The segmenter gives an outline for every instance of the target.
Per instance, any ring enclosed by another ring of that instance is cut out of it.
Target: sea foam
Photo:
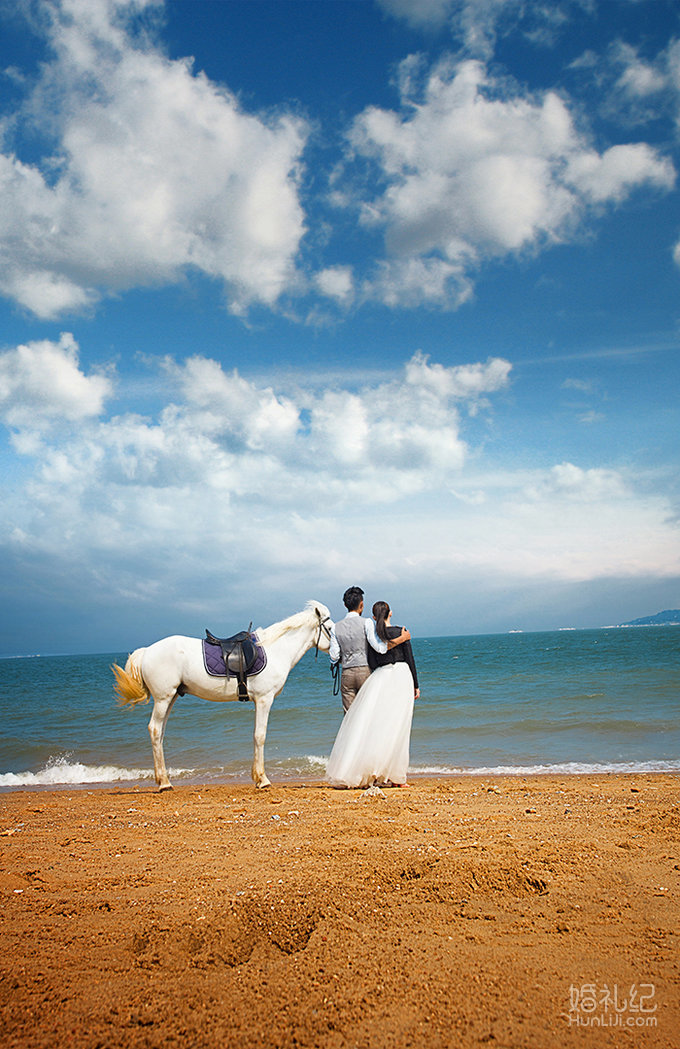
[[[615,763],[595,763],[569,762],[550,764],[486,766],[482,767],[451,767],[439,765],[410,767],[408,771],[414,775],[437,775],[442,776],[465,775],[584,775],[614,774],[671,773],[680,772],[680,760],[652,760]]]
[[[50,759],[43,768],[36,772],[31,771],[0,773],[0,787],[30,787],[124,782],[154,779],[153,769],[122,768],[114,765],[89,765],[63,757]],[[169,769],[169,776],[178,776],[194,771],[189,769]]]

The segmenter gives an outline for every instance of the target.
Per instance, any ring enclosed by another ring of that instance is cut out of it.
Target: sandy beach
[[[266,1046],[277,1047],[497,1047],[543,1049],[566,1046],[631,1047],[680,1045],[680,779],[675,775],[426,779],[375,796],[313,784],[277,785],[261,793],[249,786],[180,787],[160,795],[151,788],[14,792],[0,796],[2,935],[0,1040],[8,1047]]]

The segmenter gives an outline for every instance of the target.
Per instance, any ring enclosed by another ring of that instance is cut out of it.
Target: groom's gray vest
[[[361,617],[352,615],[335,624],[335,633],[340,649],[343,669],[347,669],[352,667],[367,666],[368,662],[367,655],[367,643],[364,622]]]

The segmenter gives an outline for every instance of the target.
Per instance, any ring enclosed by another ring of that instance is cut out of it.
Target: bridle
[[[326,625],[329,621],[332,622],[330,615],[322,618],[321,614],[317,608],[316,613],[319,620],[317,638],[315,644],[315,659],[318,658],[319,645],[323,630],[330,643],[331,637],[331,631]]]
[[[330,615],[323,619],[317,608],[317,615],[319,619],[319,631],[316,642],[316,650],[315,659],[318,658],[319,644],[321,637],[322,629],[329,641],[331,640],[331,631],[326,625],[329,621],[332,622]],[[333,683],[333,696],[337,695],[340,688],[340,662],[335,664],[331,663],[330,666]]]

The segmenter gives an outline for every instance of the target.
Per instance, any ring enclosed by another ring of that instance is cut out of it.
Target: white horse
[[[163,740],[167,719],[177,696],[187,692],[204,699],[220,702],[237,700],[237,681],[234,676],[218,677],[209,675],[204,666],[201,639],[172,635],[144,648],[139,648],[128,657],[124,670],[115,664],[111,667],[116,679],[115,689],[120,705],[133,705],[153,698],[154,706],[148,727],[153,751],[155,778],[161,792],[172,788],[165,766]],[[264,747],[269,713],[274,699],[282,690],[291,669],[312,646],[327,652],[330,646],[330,632],[333,625],[328,608],[318,601],[309,601],[304,610],[268,627],[258,629],[255,633],[265,650],[267,659],[264,669],[248,679],[248,692],[255,705],[254,746],[252,778],[258,789],[271,785],[264,768]]]

